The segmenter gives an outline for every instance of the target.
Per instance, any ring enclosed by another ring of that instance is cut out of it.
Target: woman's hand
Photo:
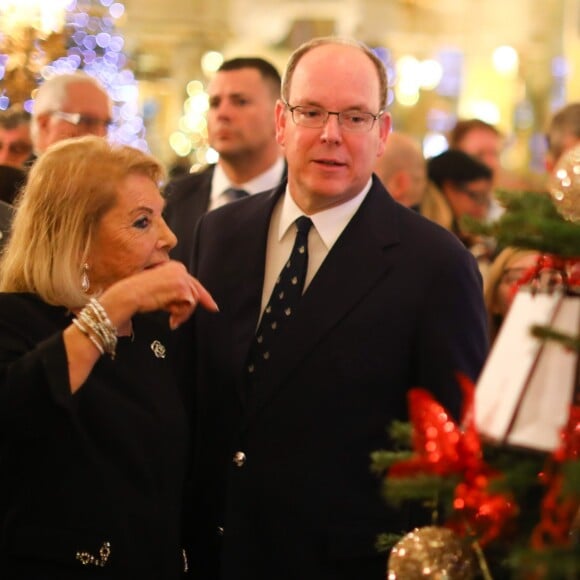
[[[120,331],[135,313],[162,310],[170,312],[170,324],[172,329],[176,328],[190,317],[199,303],[206,309],[214,312],[220,310],[210,294],[201,283],[188,273],[184,265],[177,261],[168,261],[119,281],[108,288],[99,299],[113,323]]]

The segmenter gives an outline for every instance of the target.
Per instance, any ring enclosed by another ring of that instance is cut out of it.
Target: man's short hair
[[[429,180],[435,184],[441,190],[445,181],[450,181],[455,184],[462,185],[480,179],[492,180],[492,170],[486,165],[474,157],[456,149],[449,149],[427,161],[427,172]]]
[[[265,81],[271,85],[276,98],[280,97],[281,80],[281,76],[275,66],[263,58],[257,57],[238,57],[224,61],[217,71],[220,72],[239,70],[248,68],[257,70]]]
[[[12,107],[6,110],[0,110],[0,128],[8,130],[14,129],[22,125],[26,125],[30,124],[31,116],[27,111],[18,107]]]
[[[88,83],[93,85],[105,94],[110,103],[110,98],[106,90],[99,82],[96,78],[82,71],[77,71],[73,73],[58,74],[52,77],[43,83],[39,88],[34,99],[33,110],[31,122],[31,134],[33,142],[37,143],[39,127],[38,124],[38,117],[44,114],[53,112],[59,110],[67,97],[67,92],[69,84],[82,83]]]
[[[498,137],[502,137],[502,133],[494,126],[478,118],[468,119],[458,120],[457,122],[449,134],[449,147],[453,149],[460,148],[461,143],[468,133],[476,129],[488,131],[495,134]]]

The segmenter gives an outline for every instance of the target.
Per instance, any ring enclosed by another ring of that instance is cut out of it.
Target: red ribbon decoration
[[[456,486],[454,501],[455,515],[446,525],[463,534],[477,534],[482,545],[496,539],[505,528],[506,522],[516,514],[517,508],[512,499],[503,495],[487,491],[490,480],[501,475],[487,466],[483,459],[481,444],[473,419],[474,385],[465,375],[457,374],[464,398],[461,421],[461,427],[454,422],[447,412],[433,397],[430,392],[420,388],[411,389],[408,394],[410,419],[413,427],[413,457],[393,464],[388,471],[388,477],[411,477],[420,473],[440,476],[461,475],[463,480]]]
[[[538,286],[541,277],[541,273],[548,271],[559,275],[561,281],[552,280],[555,285],[562,285],[566,288],[580,287],[580,258],[564,258],[557,256],[548,254],[538,255],[536,263],[527,269],[517,281],[512,284],[510,291],[512,300],[521,287],[527,285]]]
[[[572,540],[570,532],[575,518],[580,512],[580,492],[577,492],[575,497],[563,497],[563,478],[561,472],[561,465],[568,461],[580,461],[580,406],[573,406],[570,413],[569,420],[561,435],[561,445],[552,455],[545,473],[545,481],[548,489],[542,501],[541,520],[532,532],[531,541],[532,548],[541,549],[548,546],[568,546]]]

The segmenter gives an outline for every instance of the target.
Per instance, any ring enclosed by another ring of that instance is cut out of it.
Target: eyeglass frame
[[[103,127],[107,130],[112,124],[112,119],[103,120],[93,116],[80,113],[73,113],[57,110],[51,112],[51,116],[55,116],[75,126],[83,125],[90,129],[96,127]]]
[[[293,106],[283,99],[280,100],[290,112],[293,122],[299,126],[316,129],[323,128],[327,123],[331,115],[336,115],[339,126],[348,132],[361,133],[370,132],[379,118],[387,111],[381,109],[376,115],[368,111],[362,111],[355,109],[348,109],[344,111],[336,112],[327,110],[321,107],[315,106],[299,105]],[[321,125],[306,125],[295,120],[294,112],[299,109],[313,109],[325,114]],[[345,126],[341,116],[346,113],[355,113],[362,115],[366,118],[373,118],[368,128],[358,129],[349,128]]]
[[[486,207],[490,205],[491,201],[491,192],[484,194],[481,192],[476,192],[470,189],[467,185],[459,184],[457,188],[460,192],[464,194],[472,201],[478,205]]]

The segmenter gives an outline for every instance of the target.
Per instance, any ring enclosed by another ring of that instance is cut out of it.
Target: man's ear
[[[375,122],[379,124],[379,136],[380,140],[378,149],[377,153],[377,157],[379,157],[383,154],[386,142],[391,129],[392,119],[391,121],[391,116],[387,111]]]
[[[280,100],[276,101],[275,113],[276,139],[278,144],[283,148],[285,144],[285,136],[287,121],[287,110],[285,104]]]

